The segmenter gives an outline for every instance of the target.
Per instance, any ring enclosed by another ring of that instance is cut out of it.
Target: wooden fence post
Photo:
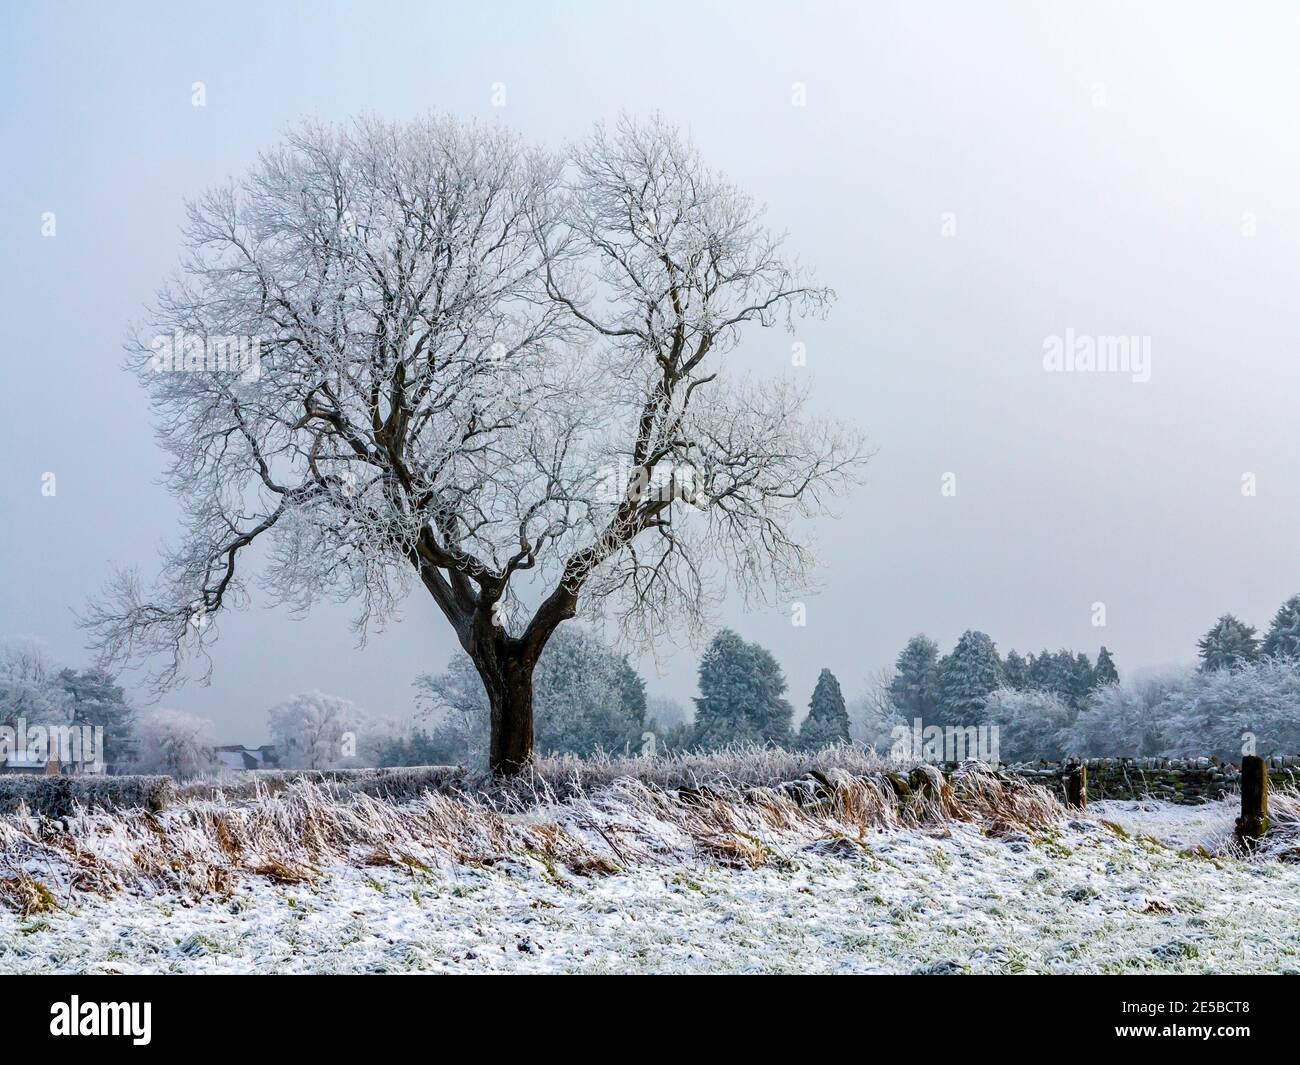
[[[1080,762],[1070,766],[1066,774],[1065,786],[1067,805],[1081,809],[1087,808],[1087,772],[1086,765]]]
[[[1243,756],[1241,770],[1241,815],[1236,822],[1236,836],[1243,846],[1249,850],[1264,836],[1268,827],[1268,776],[1263,758],[1258,756]]]

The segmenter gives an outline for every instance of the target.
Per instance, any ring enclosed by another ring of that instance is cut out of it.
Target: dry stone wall
[[[1090,759],[1083,761],[1087,768],[1087,791],[1090,800],[1152,798],[1180,804],[1198,804],[1218,799],[1237,792],[1240,778],[1240,767],[1206,758],[1195,759],[1143,758],[1139,759]],[[1065,762],[1037,762],[1007,766],[1008,771],[1049,787],[1059,796],[1064,796],[1064,780],[1069,770]],[[1295,788],[1300,784],[1300,756],[1266,759],[1271,788]]]

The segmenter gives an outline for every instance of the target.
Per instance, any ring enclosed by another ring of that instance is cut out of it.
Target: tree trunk
[[[490,768],[495,774],[512,775],[525,767],[532,757],[534,736],[532,700],[532,669],[519,661],[506,663],[499,679],[487,687],[491,713]]]
[[[563,583],[547,597],[521,636],[511,638],[497,620],[493,607],[499,601],[500,587],[488,588],[493,595],[476,598],[463,575],[445,579],[435,564],[427,564],[421,555],[416,560],[423,582],[456,631],[459,642],[475,666],[487,694],[490,710],[489,766],[492,772],[507,777],[525,768],[532,759],[534,739],[532,684],[534,668],[549,638],[561,622],[575,615],[577,598],[569,583]]]
[[[489,632],[486,638],[472,649],[470,656],[476,667],[488,698],[490,713],[489,767],[493,773],[509,776],[523,769],[532,760],[534,735],[532,701],[532,681],[535,659],[524,653],[518,642],[503,638],[499,632]]]

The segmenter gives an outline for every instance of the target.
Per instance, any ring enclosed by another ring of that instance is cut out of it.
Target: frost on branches
[[[505,131],[430,117],[403,125],[363,119],[343,128],[305,124],[240,180],[210,191],[189,206],[182,265],[131,347],[171,462],[167,482],[184,507],[185,526],[155,588],[121,572],[85,618],[106,661],[161,656],[153,681],[166,688],[214,642],[227,609],[247,603],[247,547],[265,540],[263,584],[275,601],[301,609],[323,596],[357,600],[359,630],[387,621],[417,584],[433,599],[473,664],[491,708],[491,766],[512,773],[533,753],[532,674],[551,633],[579,611],[609,616],[642,641],[663,635],[670,625],[697,629],[725,579],[747,595],[801,586],[813,557],[795,525],[853,477],[863,455],[858,435],[805,416],[805,391],[786,381],[752,381],[729,366],[746,331],[825,312],[833,297],[788,260],[751,198],[704,167],[692,145],[657,121],[602,128],[563,157],[527,146]],[[208,354],[215,346],[258,353],[256,372],[224,372],[209,359],[178,360],[175,337]],[[158,338],[173,338],[166,373],[157,369]]]

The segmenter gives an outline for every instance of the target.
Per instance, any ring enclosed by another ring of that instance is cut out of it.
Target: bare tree
[[[580,610],[613,613],[626,630],[650,641],[680,619],[697,628],[728,574],[745,594],[800,586],[813,559],[794,524],[853,474],[863,455],[857,435],[805,417],[802,389],[723,373],[747,325],[767,326],[825,310],[833,297],[785,261],[752,200],[704,168],[693,148],[659,122],[600,130],[565,161],[525,148],[504,132],[428,118],[405,126],[363,120],[344,130],[304,126],[242,181],[190,205],[183,273],[161,296],[152,332],[133,346],[174,460],[168,476],[189,517],[182,547],[167,554],[162,584],[146,595],[134,574],[120,574],[86,617],[108,659],[169,652],[155,684],[174,683],[185,660],[215,639],[218,614],[245,601],[244,550],[263,538],[271,542],[265,585],[277,599],[303,609],[321,594],[360,598],[358,629],[387,620],[417,580],[446,616],[484,685],[491,711],[490,765],[513,773],[532,756],[532,672],[551,633]],[[259,358],[221,359],[253,337]]]
[[[877,669],[867,676],[863,693],[853,701],[850,707],[850,734],[852,739],[883,754],[889,752],[894,743],[893,730],[900,725],[911,729],[912,721],[906,721],[893,700],[892,690],[897,671],[893,666],[884,666]]]
[[[0,724],[14,725],[22,718],[32,724],[64,723],[70,721],[72,716],[71,700],[60,681],[60,667],[55,664],[44,644],[33,637],[19,637],[0,642]]]
[[[374,764],[377,760],[377,747],[390,737],[390,725],[377,720],[348,700],[316,690],[297,694],[268,711],[268,729],[283,768],[321,770]]]
[[[213,768],[215,742],[212,722],[184,711],[160,707],[147,712],[136,722],[133,766],[137,772],[164,772],[180,778],[198,775]]]

